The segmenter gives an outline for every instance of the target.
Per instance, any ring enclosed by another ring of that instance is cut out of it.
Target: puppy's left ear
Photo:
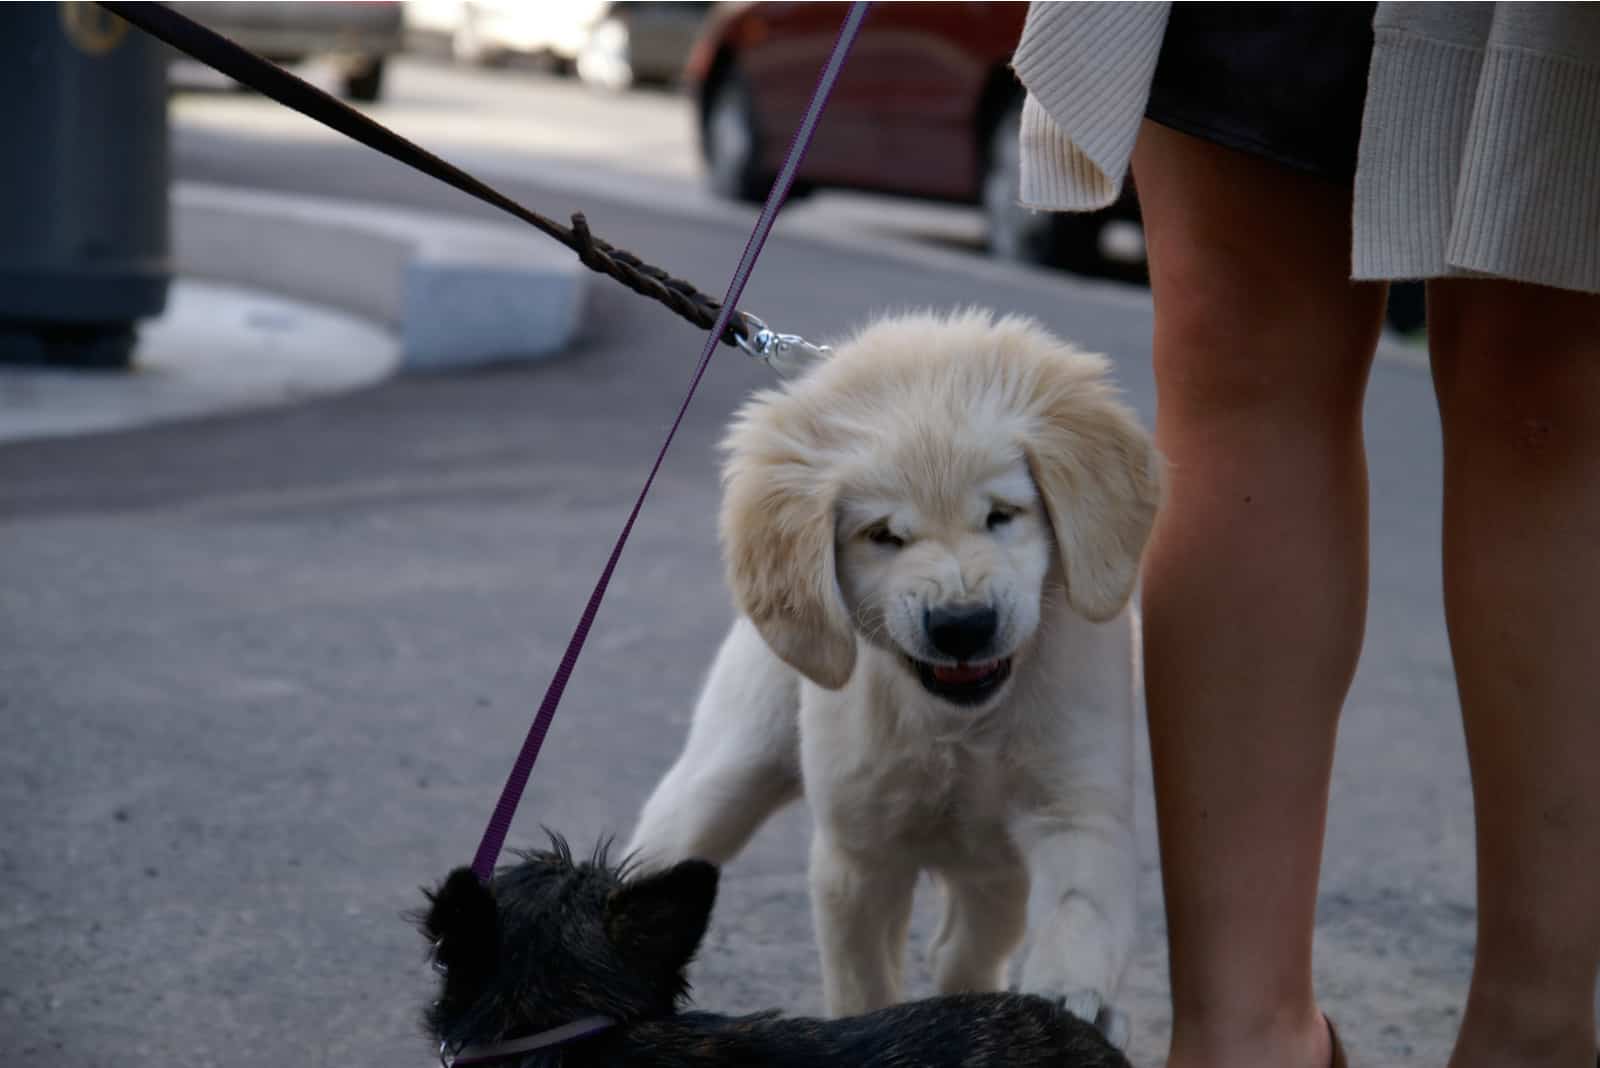
[[[706,931],[715,900],[719,876],[718,867],[703,860],[685,860],[666,870],[633,878],[611,893],[606,904],[606,931],[613,944],[629,959],[656,967],[669,974],[681,971],[691,961]]]
[[[490,888],[482,884],[470,868],[459,868],[451,872],[438,891],[428,895],[431,902],[421,925],[424,934],[433,944],[433,958],[453,976],[483,976],[492,971],[496,962],[498,946],[498,913],[496,901]]]
[[[1136,584],[1139,567],[1162,495],[1162,460],[1133,411],[1119,400],[1107,379],[1104,360],[1062,346],[1041,363],[1030,407],[1033,419],[1024,448],[1051,521],[1064,569],[1069,605],[1087,619],[1098,622],[1111,619],[1126,606]]]

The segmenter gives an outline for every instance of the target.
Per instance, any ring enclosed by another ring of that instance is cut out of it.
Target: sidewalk
[[[261,407],[369,386],[395,373],[471,368],[493,363],[547,358],[564,350],[579,331],[589,277],[567,250],[530,231],[429,212],[295,195],[177,183],[172,189],[172,256],[177,272],[164,314],[142,324],[131,370],[80,371],[0,363],[0,442],[119,429]]]
[[[164,315],[142,325],[131,371],[77,371],[0,364],[0,443],[132,428],[201,415],[260,408],[371,386],[394,372],[400,361],[399,345],[388,332],[346,313],[253,290],[190,279],[176,280]]]

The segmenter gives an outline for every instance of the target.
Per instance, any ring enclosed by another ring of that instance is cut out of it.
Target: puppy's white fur
[[[644,807],[631,847],[649,865],[695,856],[726,863],[778,807],[804,794],[816,818],[809,873],[828,1013],[863,1013],[898,1001],[911,896],[919,872],[930,871],[942,885],[946,904],[931,963],[940,992],[1004,989],[1010,958],[1024,939],[1030,883],[1047,880],[1052,908],[1033,937],[1020,988],[1065,999],[1073,1011],[1126,1031],[1112,1007],[1134,937],[1136,860],[1133,833],[1134,626],[1129,601],[1159,497],[1160,463],[1148,437],[1108,383],[1104,360],[1075,350],[1026,319],[974,312],[893,316],[868,327],[800,379],[752,398],[729,431],[721,527],[730,584],[741,612],[711,666],[682,754]],[[997,612],[990,660],[1009,660],[1010,678],[979,704],[958,704],[924,686],[916,663],[951,665],[930,637],[929,610],[976,603]]]

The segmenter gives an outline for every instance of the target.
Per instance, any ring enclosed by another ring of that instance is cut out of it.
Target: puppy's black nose
[[[970,606],[935,607],[926,611],[925,626],[930,641],[937,650],[946,655],[962,661],[971,660],[990,649],[997,629],[998,614],[991,606]]]

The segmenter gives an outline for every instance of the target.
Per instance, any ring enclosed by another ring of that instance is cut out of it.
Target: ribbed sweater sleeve
[[[1497,10],[1491,31],[1474,39],[1463,23],[1489,13],[1468,7],[1460,23],[1445,22],[1436,8],[1429,26],[1405,4],[1380,8],[1356,182],[1352,276],[1357,279],[1423,278],[1478,271],[1585,291],[1600,291],[1600,66],[1595,65],[1600,28],[1575,19],[1566,49],[1523,37],[1519,23]],[[1600,20],[1596,5],[1581,5],[1590,20]]]
[[[1032,2],[1012,65],[1028,92],[1021,123],[1021,201],[1025,206],[1062,211],[1093,211],[1115,202],[1124,181],[1147,99],[1169,11],[1169,3],[1046,3]]]

